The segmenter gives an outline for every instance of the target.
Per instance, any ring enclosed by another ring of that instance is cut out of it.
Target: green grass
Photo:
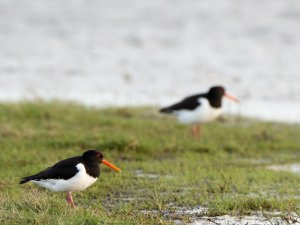
[[[133,108],[105,109],[89,108],[71,103],[49,102],[37,102],[35,103],[1,103],[0,108],[0,147],[1,151],[0,164],[0,224],[171,224],[173,218],[163,212],[175,212],[178,207],[191,208],[201,206],[208,208],[207,215],[221,215],[225,214],[244,215],[258,211],[299,212],[299,190],[300,175],[289,172],[278,172],[265,169],[268,165],[300,162],[300,126],[276,123],[263,122],[242,118],[228,118],[204,125],[201,140],[196,142],[191,136],[190,127],[178,124],[173,118],[161,115],[154,108]],[[88,189],[73,195],[77,208],[73,211],[66,203],[64,193],[54,193],[30,184],[18,185],[20,178],[37,172],[64,158],[82,154],[86,149],[100,149],[107,159],[122,169],[122,173],[117,173],[102,165],[100,179]],[[188,221],[190,217],[186,216],[184,220]]]

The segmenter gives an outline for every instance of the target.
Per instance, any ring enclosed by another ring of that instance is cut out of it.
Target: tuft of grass
[[[226,214],[245,215],[258,211],[279,211],[287,213],[299,211],[299,175],[289,172],[268,170],[267,166],[275,164],[285,164],[299,162],[300,153],[299,125],[264,122],[242,118],[229,117],[203,126],[203,132],[200,140],[193,140],[189,127],[178,124],[173,118],[161,115],[153,108],[115,108],[101,109],[83,106],[76,103],[55,102],[34,102],[4,103],[0,104],[0,147],[1,151],[0,164],[0,224],[172,224],[174,219],[164,213],[179,208],[190,208],[202,206],[208,208],[207,215],[221,215]],[[18,183],[21,177],[35,173],[52,165],[59,160],[80,154],[88,149],[100,149],[108,160],[122,168],[122,173],[118,174],[101,165],[101,177],[97,183],[86,190],[73,194],[77,207],[74,211],[67,206],[64,193],[54,193],[30,184],[20,186]],[[189,215],[184,215],[181,220],[189,221]]]

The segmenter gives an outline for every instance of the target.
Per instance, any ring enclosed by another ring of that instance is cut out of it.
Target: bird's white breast
[[[205,98],[199,98],[198,100],[200,104],[198,107],[193,110],[180,110],[175,112],[175,114],[180,122],[187,124],[196,123],[204,123],[209,122],[214,120],[221,115],[222,111],[221,108],[214,108],[210,105],[208,100]]]
[[[86,170],[83,164],[80,163],[76,165],[76,166],[79,171],[71,178],[67,180],[61,179],[57,179],[37,180],[39,181],[32,180],[31,182],[37,184],[41,186],[49,189],[56,192],[62,191],[60,192],[65,192],[80,191],[85,189],[93,184],[93,183],[98,179],[91,176],[86,173]]]

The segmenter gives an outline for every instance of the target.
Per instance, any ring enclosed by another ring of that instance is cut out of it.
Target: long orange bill
[[[240,102],[236,97],[227,93],[225,93],[224,96],[231,100],[232,100],[238,103]]]
[[[106,165],[112,169],[118,172],[121,172],[121,169],[120,169],[106,160],[104,159],[103,158],[102,163]]]

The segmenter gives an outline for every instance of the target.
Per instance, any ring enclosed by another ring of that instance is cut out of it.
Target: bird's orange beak
[[[118,172],[121,172],[121,169],[120,169],[106,160],[104,159],[103,158],[102,163],[106,165],[112,169]]]
[[[236,97],[228,93],[225,93],[224,96],[229,99],[238,103],[240,102]]]

